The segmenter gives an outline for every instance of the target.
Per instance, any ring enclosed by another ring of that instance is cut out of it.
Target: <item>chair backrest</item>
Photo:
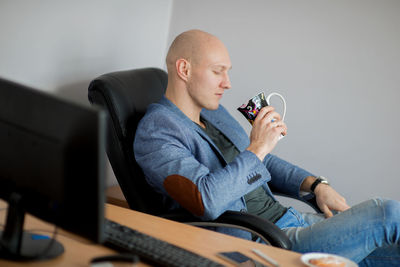
[[[88,96],[91,103],[100,105],[108,111],[108,132],[106,148],[109,160],[115,175],[126,199],[131,209],[156,215],[163,212],[161,202],[161,195],[157,194],[145,181],[143,172],[134,159],[133,142],[138,123],[145,113],[148,105],[159,100],[164,93],[167,86],[167,73],[160,69],[150,68],[121,71],[105,74],[95,79],[90,83],[89,88]]]

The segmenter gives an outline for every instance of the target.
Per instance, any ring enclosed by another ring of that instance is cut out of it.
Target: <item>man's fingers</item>
[[[254,121],[264,121],[264,123],[268,123],[281,120],[281,118],[280,114],[274,111],[274,107],[270,106],[265,106],[267,107],[263,107],[258,113],[257,116]]]
[[[344,201],[345,202],[341,202],[336,210],[341,212],[346,210],[351,208],[350,207],[345,201]]]
[[[265,106],[267,107],[263,107],[258,113],[256,119],[255,117],[255,121],[258,121],[263,119],[266,114],[274,110],[275,109],[271,106]]]
[[[326,218],[329,218],[333,216],[333,214],[329,208],[327,207],[329,206],[323,205],[323,207],[321,207],[321,210],[324,214]]]

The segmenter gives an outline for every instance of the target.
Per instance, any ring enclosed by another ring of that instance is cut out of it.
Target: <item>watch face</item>
[[[329,185],[329,184],[328,180],[324,177],[323,176],[319,176],[316,178],[320,179],[320,183],[326,184]]]

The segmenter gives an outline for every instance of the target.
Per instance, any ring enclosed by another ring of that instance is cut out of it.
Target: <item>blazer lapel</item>
[[[211,147],[217,155],[226,166],[227,163],[218,147],[217,147],[208,135],[197,125],[191,120],[174,104],[164,96],[163,96],[159,102],[161,104],[168,107],[173,113],[175,113],[182,123],[182,126],[190,128],[198,134],[205,140],[209,143]],[[208,117],[206,119],[209,121]],[[215,126],[214,122],[212,124]],[[216,128],[219,129],[219,127]]]
[[[217,118],[214,116],[209,111],[207,112],[202,113],[202,116],[208,121],[229,139],[236,147],[239,151],[241,151],[245,150],[247,146],[245,145],[244,144],[242,139],[235,130],[231,130],[232,128],[229,121],[222,121]]]

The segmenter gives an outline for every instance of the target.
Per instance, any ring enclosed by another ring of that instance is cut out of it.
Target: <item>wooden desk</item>
[[[217,257],[216,253],[222,251],[230,251],[235,250],[247,255],[262,262],[264,261],[250,251],[253,248],[257,248],[276,260],[280,263],[282,267],[299,267],[303,266],[300,260],[300,254],[264,245],[199,228],[156,217],[113,205],[106,204],[106,217],[120,223],[176,245],[180,246],[221,263],[227,266],[232,266],[227,262]],[[0,266],[5,266],[9,267],[18,266],[41,266],[45,267],[56,266],[90,266],[90,259],[94,257],[116,253],[113,250],[84,240],[77,236],[60,229],[56,238],[59,241],[64,245],[65,251],[60,257],[48,261],[28,262],[23,263],[0,260]],[[53,225],[44,222],[32,216],[27,216],[24,229],[51,236],[54,229]],[[0,200],[0,223],[4,225],[4,219],[6,212],[6,203]],[[141,263],[136,266],[149,266]],[[117,266],[133,266],[131,265],[123,264]]]

